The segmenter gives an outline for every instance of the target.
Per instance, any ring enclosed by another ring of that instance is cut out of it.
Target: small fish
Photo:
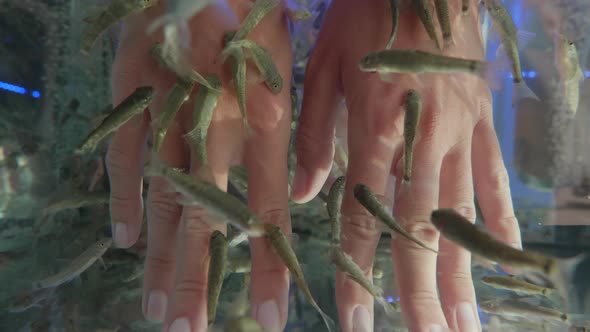
[[[335,246],[331,250],[330,260],[343,272],[362,287],[373,296],[378,303],[382,305],[388,315],[392,315],[396,311],[383,296],[383,290],[379,287],[373,284],[373,283],[365,274],[359,266],[355,263],[353,259],[342,250],[339,246]]]
[[[76,258],[69,263],[69,264],[58,273],[47,278],[33,282],[33,289],[39,289],[58,286],[73,279],[78,276],[100,259],[105,252],[109,249],[113,241],[112,238],[102,238],[91,246]]]
[[[558,259],[540,254],[535,252],[516,249],[496,239],[480,228],[452,209],[440,209],[432,212],[431,217],[431,221],[440,232],[449,240],[470,251],[474,254],[485,258],[489,260],[505,266],[509,266],[520,270],[523,272],[529,272],[538,273],[547,277],[554,282],[562,291],[568,284],[563,280],[586,256],[582,255],[567,259]]]
[[[208,321],[209,325],[215,321],[217,306],[223,283],[227,261],[228,243],[227,239],[223,233],[217,230],[212,233],[210,240],[210,259],[208,273],[208,290],[207,295]]]
[[[155,118],[153,122],[154,126],[153,130],[154,134],[153,149],[157,152],[159,151],[163,143],[169,128],[172,124],[177,114],[184,103],[189,99],[195,84],[195,81],[186,81],[179,78],[168,94],[160,112]]]
[[[129,96],[113,109],[111,113],[102,121],[100,125],[93,130],[84,140],[82,145],[75,152],[75,154],[80,155],[94,151],[100,142],[110,134],[117,130],[135,116],[141,114],[148,106],[154,97],[154,88],[147,86],[137,88],[130,96]]]
[[[209,80],[212,89],[203,86],[198,89],[195,99],[195,103],[193,113],[193,124],[194,128],[183,137],[195,148],[199,166],[203,166],[208,164],[207,157],[207,133],[216,107],[220,96],[221,81],[218,75],[212,74],[206,77],[208,82]]]
[[[340,245],[341,235],[341,210],[343,199],[345,192],[346,177],[340,176],[335,180],[330,189],[328,196],[327,204],[327,208],[328,214],[330,218],[332,230],[332,243],[336,245]]]
[[[145,169],[146,175],[158,176],[166,178],[183,197],[180,203],[190,205],[198,205],[209,211],[218,217],[222,218],[247,234],[252,237],[262,236],[265,232],[259,219],[246,205],[233,196],[221,190],[213,184],[198,180],[180,170],[165,166],[158,161],[156,157],[152,157],[152,162]]]
[[[261,22],[264,17],[268,14],[276,7],[280,4],[281,0],[255,0],[255,1],[250,11],[246,17],[241,24],[239,28],[230,40],[234,41],[241,40],[247,37],[248,34]]]
[[[559,88],[560,92],[563,97],[565,111],[568,116],[573,117],[576,115],[579,103],[580,93],[580,81],[584,80],[584,75],[581,69],[577,49],[574,43],[569,41],[562,34],[556,34],[554,37],[555,53],[555,63],[559,76]]]
[[[246,57],[241,47],[233,50],[229,56],[229,61],[233,79],[235,88],[236,96],[238,100],[238,105],[242,114],[244,127],[248,132],[250,129],[247,119],[246,104],[246,78],[247,70]],[[226,41],[232,37],[230,36],[235,36],[235,32],[228,32],[225,37]]]
[[[400,0],[389,0],[390,9],[391,11],[392,23],[392,27],[389,40],[388,41],[385,48],[386,50],[391,48],[396,37],[399,23],[399,20]]]
[[[283,80],[272,58],[272,56],[268,50],[252,40],[243,39],[238,41],[230,42],[228,44],[222,53],[222,59],[236,48],[245,48],[250,52],[252,59],[266,84],[273,94],[279,94],[282,90],[283,84]]]
[[[170,58],[175,67],[182,72],[186,70],[186,58],[182,56],[182,50],[189,50],[191,46],[191,35],[188,23],[190,19],[208,6],[214,0],[166,0],[166,13],[153,21],[147,28],[147,33],[150,34],[161,27],[163,27],[164,39],[162,46],[162,51],[165,56]]]
[[[535,317],[542,319],[559,321],[564,323],[568,323],[568,316],[567,314],[554,309],[535,305],[522,301],[509,299],[507,300],[491,300],[480,303],[479,306],[481,310],[487,313],[491,313],[505,316],[522,317],[526,317],[530,318]]]
[[[98,37],[110,26],[115,23],[132,14],[143,11],[153,6],[158,3],[158,0],[113,0],[109,5],[104,7],[95,9],[92,13],[82,20],[88,24],[82,40],[82,46],[81,50],[82,54],[88,55]]]
[[[229,259],[228,258],[227,266],[226,268],[228,272],[235,273],[250,273],[251,269],[251,258],[249,257],[233,257]]]
[[[361,71],[368,72],[379,72],[380,74],[391,73],[413,74],[430,73],[447,73],[461,72],[470,73],[487,79],[488,64],[482,61],[465,59],[434,54],[417,50],[389,49],[391,50],[380,51],[368,54],[360,62],[359,67]]]
[[[107,204],[109,203],[110,192],[77,192],[71,194],[66,198],[56,201],[50,204],[42,210],[41,215],[46,216],[50,215],[69,209],[74,209],[92,205]]]
[[[309,10],[302,8],[303,9],[285,8],[285,13],[287,16],[291,21],[291,22],[296,23],[302,21],[306,21],[312,18],[313,17],[312,13]]]
[[[490,276],[485,276],[481,279],[483,283],[490,286],[495,288],[508,290],[524,294],[541,295],[546,296],[550,294],[553,290],[552,288],[543,287],[538,285],[521,280],[511,276],[495,275]]]
[[[10,302],[8,306],[8,311],[12,313],[18,313],[23,312],[33,307],[42,307],[39,303],[45,301],[54,294],[55,288],[45,288],[36,290],[15,296]]]
[[[135,280],[141,277],[144,273],[144,269],[142,264],[136,264],[136,265],[132,271],[127,275],[122,278],[121,281],[124,283],[130,282]]]
[[[188,70],[188,72],[184,73],[176,68],[175,64],[171,58],[163,52],[162,44],[160,42],[156,42],[150,49],[150,53],[154,58],[159,65],[165,68],[170,71],[175,72],[182,80],[187,81],[194,81],[201,85],[205,86],[210,89],[214,90],[219,91],[221,87],[214,87],[208,79],[193,69]]]
[[[265,231],[265,235],[277,254],[282,260],[293,276],[299,288],[303,293],[308,302],[314,307],[321,316],[329,332],[335,331],[335,323],[328,315],[323,312],[313,297],[307,284],[302,270],[296,255],[291,246],[286,236],[284,235],[279,226],[272,224],[264,224]]]
[[[376,217],[385,224],[392,230],[403,236],[405,238],[415,243],[421,247],[437,254],[437,251],[427,246],[415,237],[402,228],[384,206],[380,203],[378,199],[368,186],[358,183],[354,188],[354,195],[361,205],[362,205],[375,217]]]
[[[446,49],[450,47],[454,43],[452,33],[450,17],[449,0],[435,0],[435,6],[438,19],[440,27],[442,32],[443,42],[443,48]]]
[[[512,68],[513,81],[516,85],[523,82],[519,53],[518,49],[519,45],[518,40],[518,31],[510,14],[504,6],[501,0],[483,0],[485,6],[492,20],[492,24],[499,35],[502,42],[503,49],[509,60]]]
[[[225,332],[264,332],[263,328],[259,324],[257,321],[249,317],[243,316],[229,319],[225,322],[223,330]]]
[[[462,5],[461,10],[463,15],[467,15],[469,11],[470,3],[471,0],[462,0]]]
[[[401,183],[402,189],[403,187],[406,192],[411,193],[411,178],[412,174],[413,152],[414,145],[420,119],[422,103],[421,95],[416,90],[409,90],[406,95],[405,104],[404,133],[403,131],[404,141],[403,170],[404,172]]]
[[[423,25],[430,39],[434,41],[438,49],[442,50],[439,42],[437,36],[434,24],[433,16],[428,3],[426,0],[412,0],[412,4],[416,13]]]

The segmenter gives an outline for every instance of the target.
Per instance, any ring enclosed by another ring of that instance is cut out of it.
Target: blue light
[[[392,296],[388,296],[387,298],[387,302],[392,303],[394,300]]]
[[[40,98],[41,95],[40,92],[35,90],[36,91],[32,91],[31,96],[32,94],[32,97],[36,98]]]
[[[0,81],[0,89],[6,90],[15,93],[20,94],[24,94],[26,93],[26,89],[22,87],[8,83]]]
[[[529,71],[528,74],[529,77],[534,78],[536,77],[536,72],[534,71]]]
[[[590,71],[585,71],[584,74],[586,78],[590,77]]]
[[[527,72],[524,72],[523,70],[522,75],[523,77],[527,77]]]

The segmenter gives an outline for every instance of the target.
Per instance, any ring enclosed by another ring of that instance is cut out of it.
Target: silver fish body
[[[225,270],[227,262],[228,244],[227,238],[225,236],[222,232],[216,230],[212,234],[210,240],[210,259],[208,273],[207,309],[208,315],[208,323],[210,324],[215,321],[219,297],[224,280]]]
[[[159,151],[163,143],[169,128],[172,124],[177,114],[180,110],[183,104],[190,98],[195,82],[193,81],[186,81],[182,79],[178,79],[175,85],[171,88],[160,112],[155,118],[154,125],[154,136],[153,147],[155,151]]]
[[[185,135],[185,139],[195,148],[198,162],[200,166],[207,165],[207,133],[216,107],[220,96],[221,80],[217,75],[213,74],[206,77],[213,89],[203,86],[198,89],[195,99],[195,103],[193,113],[193,129]]]
[[[370,72],[389,73],[416,74],[427,73],[447,73],[461,72],[470,73],[481,77],[485,77],[486,63],[482,61],[465,59],[434,54],[417,50],[411,50],[392,49],[388,50],[371,53],[362,58],[359,64],[360,71]]]
[[[73,279],[85,271],[99,259],[100,259],[105,252],[109,249],[113,241],[112,238],[102,238],[87,249],[64,268],[59,273],[33,283],[33,289],[40,289],[58,286]]]
[[[281,0],[255,0],[255,1],[250,11],[232,38],[232,41],[241,40],[248,36],[253,29],[261,22],[264,17],[268,14],[276,7],[280,4]]]
[[[84,154],[92,152],[102,140],[110,134],[114,132],[134,117],[142,113],[148,106],[151,102],[154,96],[154,89],[151,87],[145,86],[138,88],[129,96],[113,109],[113,111],[102,121],[100,125],[93,130],[85,139],[80,147],[76,150],[75,154]]]

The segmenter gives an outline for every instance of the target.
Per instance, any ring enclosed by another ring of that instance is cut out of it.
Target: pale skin
[[[291,197],[298,202],[306,202],[316,195],[328,176],[332,161],[334,132],[339,98],[346,97],[349,118],[348,133],[349,160],[347,193],[344,201],[343,248],[369,276],[378,238],[375,223],[354,200],[352,189],[358,181],[370,186],[375,193],[385,196],[386,183],[392,174],[401,179],[401,164],[403,116],[402,99],[408,89],[417,89],[423,96],[422,120],[415,146],[412,180],[412,195],[400,196],[395,203],[395,216],[407,220],[403,226],[430,247],[439,248],[439,255],[417,247],[403,239],[393,241],[392,251],[404,318],[411,331],[428,331],[433,324],[459,331],[475,331],[455,315],[460,303],[466,303],[475,315],[476,329],[481,329],[477,317],[469,254],[439,237],[427,221],[434,208],[456,208],[468,218],[474,220],[473,191],[474,185],[489,230],[506,242],[520,244],[520,235],[512,207],[507,175],[492,122],[491,94],[485,82],[468,76],[423,76],[420,84],[413,78],[400,76],[392,83],[382,82],[376,74],[359,72],[358,63],[366,53],[383,49],[387,42],[390,22],[386,0],[333,0],[308,66],[300,127],[297,139],[298,167]],[[285,83],[282,93],[275,96],[263,84],[249,83],[247,87],[248,119],[254,133],[246,137],[228,69],[222,70],[216,58],[221,51],[223,34],[236,28],[247,13],[249,0],[230,0],[228,5],[211,5],[190,22],[192,37],[192,64],[201,74],[220,73],[225,87],[209,129],[208,154],[213,182],[226,190],[228,168],[235,164],[245,164],[249,173],[249,205],[264,221],[278,224],[289,234],[287,155],[290,125],[290,87],[292,58],[286,19],[279,7],[248,36],[270,50]],[[164,331],[183,326],[192,331],[204,331],[207,324],[206,296],[208,240],[213,230],[226,231],[223,225],[203,222],[203,210],[179,205],[161,178],[151,178],[147,204],[148,244],[145,271],[143,309],[148,320],[164,321]],[[138,238],[142,217],[141,187],[145,143],[150,125],[147,112],[140,124],[130,122],[116,134],[109,147],[106,161],[111,183],[111,206],[115,243],[121,247],[130,247]],[[163,4],[125,21],[113,73],[113,103],[118,103],[140,85],[153,85],[159,94],[149,111],[156,112],[176,78],[158,67],[149,55],[149,47],[162,38],[161,33],[148,37],[143,34],[150,21],[162,12]],[[285,267],[261,237],[250,240],[253,257],[251,291],[252,315],[270,331],[283,330],[287,319],[288,274]],[[197,177],[195,158],[181,136],[188,131],[193,102],[192,98],[182,110],[162,146],[160,157],[168,165],[189,169]],[[336,290],[340,324],[344,331],[364,331],[353,327],[353,310],[359,304],[367,309],[368,331],[372,331],[373,300],[367,292],[338,272]],[[456,45],[448,54],[482,59],[482,44],[476,25],[476,5],[468,17],[461,18],[461,1],[452,0],[451,10]],[[405,5],[401,11],[398,37],[393,47],[412,47],[430,51],[435,50],[415,15]],[[279,306],[274,322],[269,315],[273,302]],[[120,230],[119,223],[126,225],[128,235],[122,239]],[[165,297],[166,301],[149,301]]]

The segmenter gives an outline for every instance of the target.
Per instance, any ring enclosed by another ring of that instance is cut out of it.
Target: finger
[[[124,248],[130,247],[138,238],[143,217],[142,186],[142,173],[145,144],[149,127],[149,116],[145,113],[139,124],[137,120],[132,120],[123,125],[115,134],[108,148],[106,163],[110,184],[110,207],[112,231],[115,245]],[[137,53],[128,49],[121,49],[118,53],[113,66],[112,88],[113,98],[113,105],[117,105],[132,93],[140,84],[143,80],[140,74],[142,57],[136,57]]]
[[[174,283],[169,310],[166,315],[165,331],[206,331],[208,322],[207,311],[207,294],[209,259],[209,243],[211,235],[214,230],[219,230],[226,234],[225,224],[212,224],[207,221],[212,219],[210,213],[204,208],[197,206],[183,206],[179,234],[179,244],[177,250],[178,263]],[[199,168],[195,152],[191,152],[191,174],[203,181],[212,181],[221,189],[226,192],[228,167],[225,171],[213,172],[203,171],[205,168]]]
[[[442,236],[439,241],[439,255],[437,261],[437,271],[438,287],[443,310],[449,325],[453,330],[458,332],[481,331],[476,305],[475,291],[471,274],[470,252],[456,245]],[[471,142],[466,142],[449,153],[443,160],[440,183],[439,208],[450,208],[454,209],[473,222],[475,221],[475,211],[473,195],[473,186],[471,164]]]
[[[360,183],[368,186],[373,192],[381,197],[391,196],[386,191],[394,152],[399,145],[401,140],[400,132],[396,127],[396,118],[401,113],[394,109],[400,106],[386,107],[378,107],[374,103],[381,91],[370,90],[363,103],[356,104],[353,100],[349,106],[349,163],[347,173],[346,193],[342,208],[344,217],[342,227],[342,248],[366,274],[371,279],[374,256],[380,233],[376,220],[354,197],[354,187]],[[337,269],[336,278],[336,298],[341,328],[345,331],[371,331],[373,327],[373,298],[367,291],[341,271]],[[392,100],[400,101],[399,96],[393,96]],[[401,105],[401,102],[394,102],[389,105]]]
[[[176,262],[176,253],[177,233],[182,209],[178,202],[178,195],[164,178],[158,177],[151,177],[147,200],[148,228],[148,244],[145,265],[145,272],[143,288],[143,298],[142,307],[146,319],[156,322],[160,322],[164,319],[170,294],[173,284]],[[190,163],[188,156],[189,155],[182,138],[182,129],[175,123],[169,128],[159,153],[159,157],[165,166],[187,168]]]
[[[430,213],[437,207],[439,198],[439,185],[441,163],[445,150],[439,138],[444,134],[436,131],[440,129],[440,110],[424,102],[416,143],[414,147],[411,183],[409,194],[401,195],[396,198],[395,213],[404,228],[428,247],[436,249],[438,245],[439,234],[430,223]],[[395,271],[401,271],[396,281],[399,292],[403,315],[410,331],[427,331],[431,325],[446,327],[446,321],[440,305],[437,293],[436,276],[436,254],[421,247],[400,236],[395,236],[392,241],[392,251]],[[402,183],[402,165],[396,168],[396,177],[398,186]]]
[[[483,116],[474,129],[472,157],[474,180],[477,197],[480,205],[487,229],[501,240],[517,248],[521,248],[521,240],[519,226],[513,209],[509,183],[509,179],[493,124],[491,103],[486,102],[482,111]]]
[[[250,207],[260,218],[263,223],[272,223],[280,226],[288,237],[291,233],[290,216],[288,210],[288,186],[287,153],[290,131],[290,110],[288,93],[282,93],[278,96],[274,96],[268,93],[260,93],[253,96],[249,94],[249,98],[258,102],[249,104],[249,115],[252,119],[251,124],[253,131],[246,141],[245,150],[245,163],[248,173],[248,202]],[[251,289],[252,315],[267,331],[282,331],[286,325],[287,317],[287,305],[289,281],[286,267],[272,249],[264,237],[250,238],[250,244],[252,256]],[[291,84],[286,84],[282,90],[289,92]]]
[[[320,42],[330,34],[322,28],[318,39],[317,46],[313,51],[307,66],[304,85],[305,85],[302,107],[296,139],[297,164],[291,197],[295,202],[304,203],[312,199],[321,190],[322,186],[329,174],[331,168],[334,152],[334,135],[338,104],[340,95],[339,86],[339,59],[329,59],[333,52],[321,46],[333,43]]]

